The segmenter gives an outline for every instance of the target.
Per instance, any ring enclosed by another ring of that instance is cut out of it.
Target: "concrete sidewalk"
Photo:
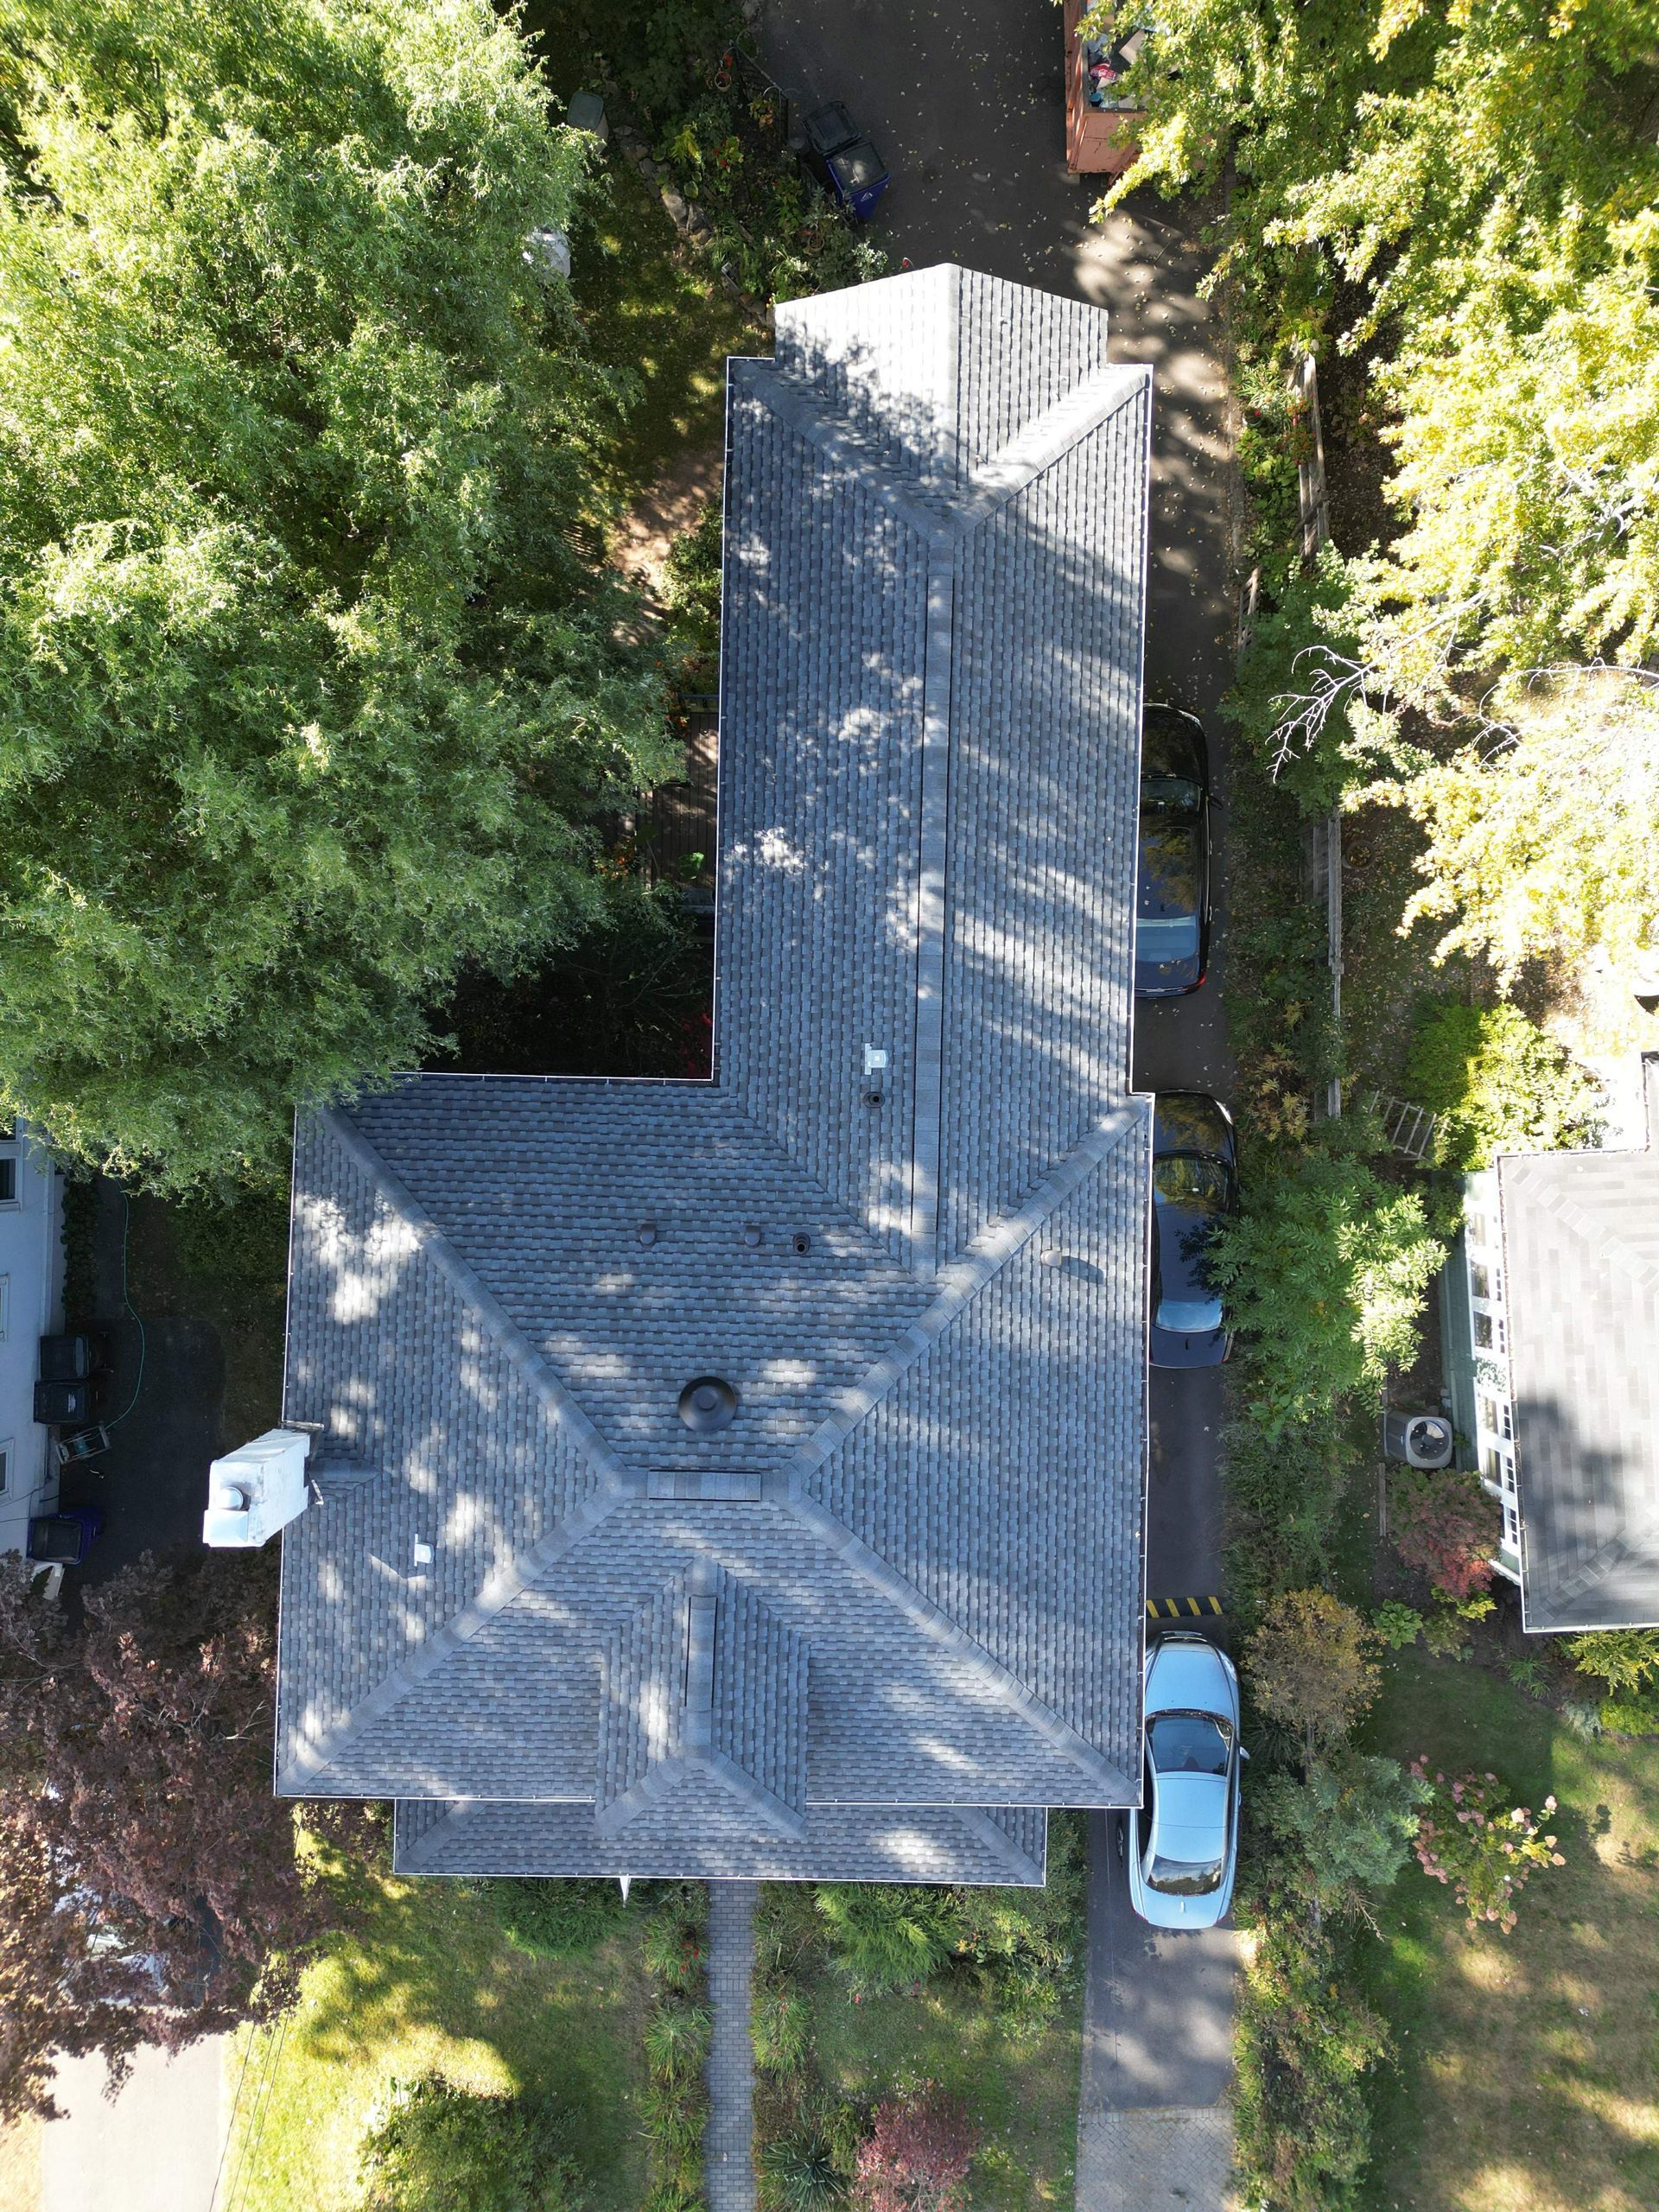
[[[131,2075],[113,2101],[104,2096],[107,2069],[101,2056],[59,2061],[53,2094],[67,2116],[46,2126],[41,2138],[41,2212],[219,2212],[226,2177],[220,2164],[229,2109],[224,2079],[225,2037],[208,2037],[171,2056],[148,2046],[137,2052]]]

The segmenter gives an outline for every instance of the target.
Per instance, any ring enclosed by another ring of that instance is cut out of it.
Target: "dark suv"
[[[1208,962],[1210,926],[1210,798],[1207,750],[1202,725],[1195,716],[1162,703],[1150,702],[1144,709],[1140,811],[1137,907],[1134,988],[1138,1000],[1177,996],[1195,989],[1204,982]]]

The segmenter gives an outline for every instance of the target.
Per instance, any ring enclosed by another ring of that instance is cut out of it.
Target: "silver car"
[[[1173,1929],[1205,1928],[1217,1924],[1230,1909],[1236,1873],[1240,1794],[1239,1700],[1236,1674],[1227,1655],[1196,1631],[1175,1630],[1162,1635],[1148,1649],[1145,1669],[1144,1802],[1140,1810],[1127,1815],[1119,1831],[1132,1904],[1137,1914],[1154,1926]]]

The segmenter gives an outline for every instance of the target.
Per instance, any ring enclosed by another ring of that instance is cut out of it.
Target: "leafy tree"
[[[1439,1164],[1461,1171],[1485,1167],[1500,1151],[1556,1149],[1592,1144],[1599,1135],[1599,1087],[1557,1044],[1507,1001],[1480,1008],[1446,1000],[1429,1000],[1419,1010],[1407,1066],[1407,1086],[1411,1098],[1437,1114],[1436,1158]]]
[[[961,1923],[955,1892],[948,1889],[917,1885],[823,1885],[815,1891],[817,1909],[828,1926],[834,1966],[857,1998],[925,1983],[944,1963],[955,1948]]]
[[[1402,1561],[1427,1573],[1436,1591],[1452,1599],[1465,1601],[1489,1586],[1494,1572],[1491,1557],[1500,1538],[1499,1508],[1474,1474],[1453,1469],[1427,1471],[1399,1467],[1391,1471],[1389,1484],[1389,1532]]]
[[[1319,1148],[1259,1181],[1211,1248],[1211,1275],[1226,1298],[1235,1324],[1249,1339],[1249,1387],[1252,1415],[1273,1435],[1294,1421],[1316,1416],[1353,1392],[1377,1392],[1391,1366],[1410,1360],[1428,1283],[1444,1260],[1444,1250],[1429,1232],[1420,1196],[1389,1187],[1364,1160]]]
[[[1531,958],[1576,957],[1595,947],[1627,969],[1634,955],[1659,943],[1659,681],[1650,676],[1603,671],[1564,671],[1505,688],[1489,709],[1490,734],[1439,760],[1426,753],[1402,756],[1402,779],[1391,792],[1424,827],[1427,842],[1416,866],[1424,880],[1406,909],[1402,929],[1421,916],[1448,923],[1435,957],[1466,951],[1486,958],[1506,985]]]
[[[1643,122],[1647,60],[1659,22],[1653,0],[1581,0],[1549,20],[1520,0],[1437,10],[1423,0],[1171,0],[1143,82],[1142,158],[1107,197],[1114,202],[1148,180],[1170,191],[1234,170],[1220,272],[1259,302],[1271,295],[1285,341],[1316,342],[1329,320],[1338,274],[1362,302],[1345,340],[1387,331],[1399,345],[1382,377],[1400,466],[1392,489],[1408,524],[1389,559],[1410,639],[1427,617],[1478,663],[1527,665],[1608,647],[1633,664],[1648,655],[1659,620],[1659,514],[1652,498],[1659,429],[1654,274],[1659,247],[1659,151]]]
[[[1586,1632],[1566,1638],[1566,1649],[1578,1672],[1602,1680],[1614,1693],[1639,1696],[1659,1675],[1659,1629],[1638,1628]]]
[[[159,1566],[149,1559],[85,1595],[86,1624],[77,1632],[16,1558],[0,1563],[0,2116],[48,2108],[51,2052],[105,2051],[118,2077],[128,2053],[143,2040],[172,2049],[246,2018],[270,2019],[293,2002],[306,1954],[337,1917],[332,1900],[296,1858],[293,1808],[270,1795],[270,1726],[275,1662],[270,1588],[257,1563],[205,1551]],[[308,1824],[346,1832],[360,1815],[313,1808]]]
[[[1415,1851],[1421,1866],[1432,1878],[1452,1885],[1459,1903],[1466,1907],[1471,1925],[1495,1922],[1505,1934],[1516,1927],[1517,1897],[1536,1866],[1565,1864],[1554,1835],[1543,1834],[1542,1823],[1529,1808],[1513,1803],[1496,1774],[1470,1775],[1449,1782],[1438,1771],[1430,1784],[1424,1759],[1414,1760],[1410,1774],[1425,1787],[1426,1797],[1419,1820]],[[1557,1808],[1553,1794],[1544,1800],[1545,1816]]]
[[[961,2101],[929,2084],[908,2096],[892,2096],[877,2107],[869,2137],[860,2148],[852,2196],[859,2212],[963,2212],[967,2202],[966,2180],[977,2144],[977,2133]]]
[[[1271,1833],[1294,1853],[1310,1894],[1322,1911],[1363,1910],[1364,1895],[1388,1888],[1408,1858],[1417,1831],[1417,1807],[1430,1792],[1421,1778],[1406,1773],[1394,1759],[1363,1755],[1344,1745],[1313,1759],[1303,1781],[1282,1774],[1271,1777],[1260,1792],[1259,1810]]]
[[[1300,1734],[1309,1764],[1320,1750],[1338,1744],[1369,1707],[1376,1693],[1380,1676],[1373,1657],[1377,1640],[1360,1614],[1326,1591],[1311,1589],[1282,1594],[1266,1608],[1246,1647],[1246,1666],[1255,1700],[1265,1715]]]
[[[526,261],[527,233],[575,219],[585,142],[556,127],[515,22],[466,0],[14,0],[1,113],[0,313],[8,331],[0,418],[0,1108],[26,1111],[65,1152],[168,1188],[274,1161],[293,1109],[414,1063],[429,1043],[428,1015],[466,961],[508,972],[567,938],[597,906],[588,823],[596,808],[664,766],[656,675],[617,644],[620,585],[604,582],[588,496],[594,448],[626,386],[588,359],[566,288]]]
[[[370,2128],[359,2154],[365,2180],[361,2212],[448,2212],[463,2205],[468,2212],[575,2212],[581,2200],[574,2167],[563,2152],[563,2136],[550,2108],[515,2095],[479,2094],[430,2075],[412,2084],[393,2084],[388,2107]]]

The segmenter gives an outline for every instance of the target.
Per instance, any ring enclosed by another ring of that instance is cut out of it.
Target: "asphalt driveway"
[[[1230,406],[1220,327],[1198,288],[1206,268],[1204,207],[1141,196],[1099,230],[1089,219],[1096,187],[1069,179],[1063,157],[1062,16],[1052,0],[967,0],[951,10],[895,9],[880,0],[766,0],[760,26],[768,67],[785,90],[805,100],[843,99],[886,156],[894,181],[873,227],[897,265],[953,261],[1107,308],[1115,357],[1153,365],[1156,394],[1147,655],[1147,690],[1205,718],[1218,798],[1217,940],[1224,968],[1226,741],[1214,711],[1231,677],[1235,631]],[[1090,1967],[1085,2009],[1077,2195],[1080,2212],[1181,2202],[1192,2212],[1219,2212],[1226,2192],[1233,1938],[1230,1934],[1155,1936],[1130,1913],[1110,1817],[1090,1822]],[[1219,1371],[1152,1375],[1147,1592],[1165,1599],[1220,1592]],[[1133,1075],[1139,1089],[1196,1088],[1228,1097],[1234,1071],[1215,980],[1188,999],[1138,1009]]]

